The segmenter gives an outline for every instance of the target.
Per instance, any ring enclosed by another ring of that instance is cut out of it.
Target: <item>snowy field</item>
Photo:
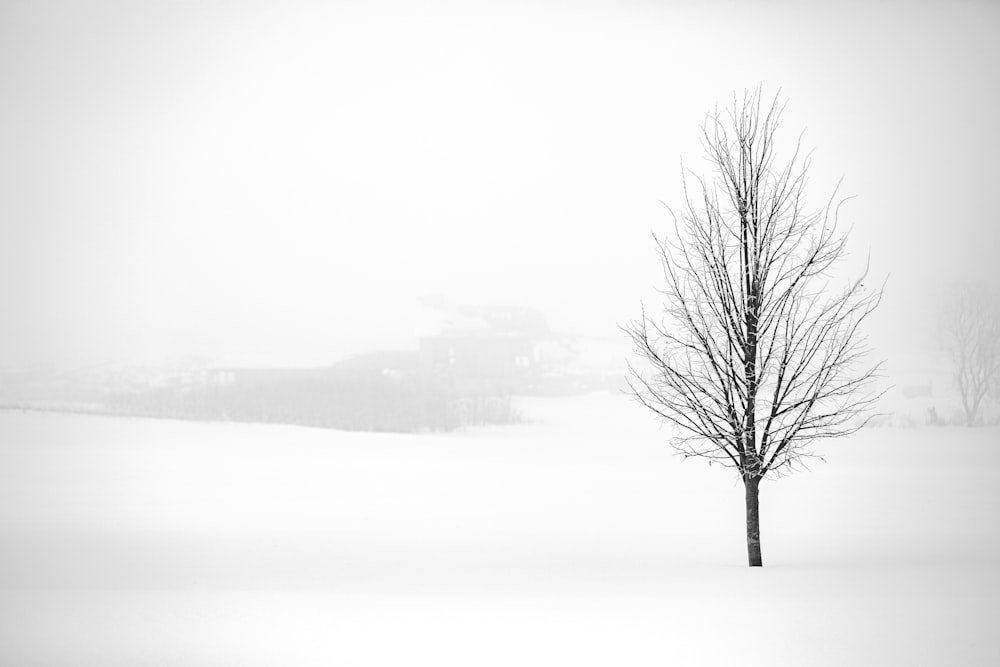
[[[360,434],[271,425],[193,423],[20,412],[0,412],[0,666],[268,665],[1000,665],[1000,428],[867,429],[848,440],[826,443],[827,463],[761,487],[764,569],[746,568],[741,488],[729,472],[673,457],[654,421],[622,396],[523,400],[520,407],[532,423],[443,435]]]

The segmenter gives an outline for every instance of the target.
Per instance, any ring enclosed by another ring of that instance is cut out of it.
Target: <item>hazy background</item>
[[[679,161],[702,170],[696,130],[710,106],[758,83],[787,95],[786,143],[807,125],[806,145],[814,147],[813,202],[819,206],[842,174],[845,194],[859,195],[844,210],[859,258],[870,248],[875,276],[892,274],[883,310],[872,324],[873,341],[896,365],[918,365],[935,341],[928,312],[946,281],[998,278],[993,256],[1000,245],[995,199],[1000,173],[999,7],[989,2],[906,3],[506,2],[335,3],[3,2],[0,6],[0,317],[0,363],[150,361],[193,353],[275,364],[324,363],[364,349],[413,346],[418,296],[439,293],[456,302],[523,304],[541,309],[555,330],[611,336],[648,295],[658,271],[648,233],[665,231],[670,218],[658,200],[680,203]]]
[[[1000,181],[1000,3],[593,2],[0,2],[0,479],[0,663],[73,666],[194,665],[665,665],[1000,664],[1000,645],[990,640],[1000,613],[1000,427],[958,428],[961,413],[947,361],[938,359],[937,330],[951,283],[976,280],[1000,283],[997,185]],[[599,361],[626,357],[605,342],[652,297],[659,270],[649,232],[667,233],[672,220],[660,202],[681,203],[680,162],[702,172],[698,127],[711,107],[759,84],[788,96],[783,156],[803,126],[814,153],[812,203],[819,208],[842,175],[854,253],[840,268],[852,275],[871,252],[873,283],[891,275],[884,302],[868,328],[899,389],[880,403],[886,419],[820,451],[830,462],[761,492],[765,568],[745,568],[745,493],[733,475],[676,457],[654,417],[615,391],[582,393],[574,382],[609,371]],[[420,296],[438,294],[450,303],[537,307],[557,337],[526,315],[516,337],[486,326],[469,334],[512,372],[493,379],[432,336],[417,354]],[[367,350],[410,350],[343,367],[302,370]],[[494,396],[482,392],[504,380],[538,381],[534,395]],[[206,419],[202,422],[37,412],[70,404],[78,412]],[[562,345],[582,359],[531,364],[530,354]],[[210,356],[215,370],[170,371],[171,358]],[[475,426],[493,398],[515,424]],[[421,433],[417,436],[297,427],[288,423]],[[565,391],[539,391],[549,370]]]

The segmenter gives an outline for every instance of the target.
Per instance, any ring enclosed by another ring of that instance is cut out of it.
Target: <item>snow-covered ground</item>
[[[762,486],[764,569],[746,568],[741,488],[729,472],[672,456],[664,433],[639,407],[615,395],[521,401],[530,424],[441,435],[361,434],[267,425],[194,423],[37,413],[0,412],[0,664],[16,666],[261,665],[1000,665],[1000,519],[1000,428],[867,429],[845,441],[824,443],[827,464]]]

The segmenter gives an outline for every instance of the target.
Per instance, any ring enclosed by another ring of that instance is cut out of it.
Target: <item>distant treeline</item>
[[[521,420],[511,404],[511,395],[566,395],[598,391],[619,391],[624,379],[618,374],[554,372],[543,374],[531,371],[518,374],[481,368],[475,364],[434,366],[417,364],[413,353],[372,355],[321,368],[137,369],[94,368],[72,373],[42,370],[0,373],[0,406],[18,408],[196,420],[283,423],[357,431],[408,432],[445,431],[471,425],[510,424]]]
[[[110,394],[105,401],[108,412],[127,415],[206,420],[285,423],[356,431],[397,432],[442,431],[469,425],[513,423],[519,420],[508,396],[483,393],[459,395],[411,376],[398,377],[382,375],[338,373],[316,370],[293,372],[242,371],[225,384],[208,384],[185,387],[135,388]]]

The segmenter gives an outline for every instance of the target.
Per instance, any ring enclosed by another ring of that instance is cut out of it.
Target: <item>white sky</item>
[[[670,218],[657,200],[679,203],[679,161],[700,168],[697,128],[708,108],[759,82],[788,96],[786,142],[807,126],[806,144],[815,148],[812,186],[819,206],[842,174],[845,194],[858,195],[844,209],[859,256],[870,248],[875,275],[892,274],[883,310],[873,325],[873,339],[891,362],[911,364],[932,342],[938,285],[958,280],[995,279],[1000,223],[995,204],[1000,156],[1000,6],[985,2],[909,3],[567,2],[397,3],[1,3],[0,13],[0,363],[155,359],[191,353],[302,363],[330,361],[355,350],[412,346],[418,295],[439,292],[454,301],[537,305],[558,330],[613,336],[649,294],[658,271],[648,233],[666,231]]]

